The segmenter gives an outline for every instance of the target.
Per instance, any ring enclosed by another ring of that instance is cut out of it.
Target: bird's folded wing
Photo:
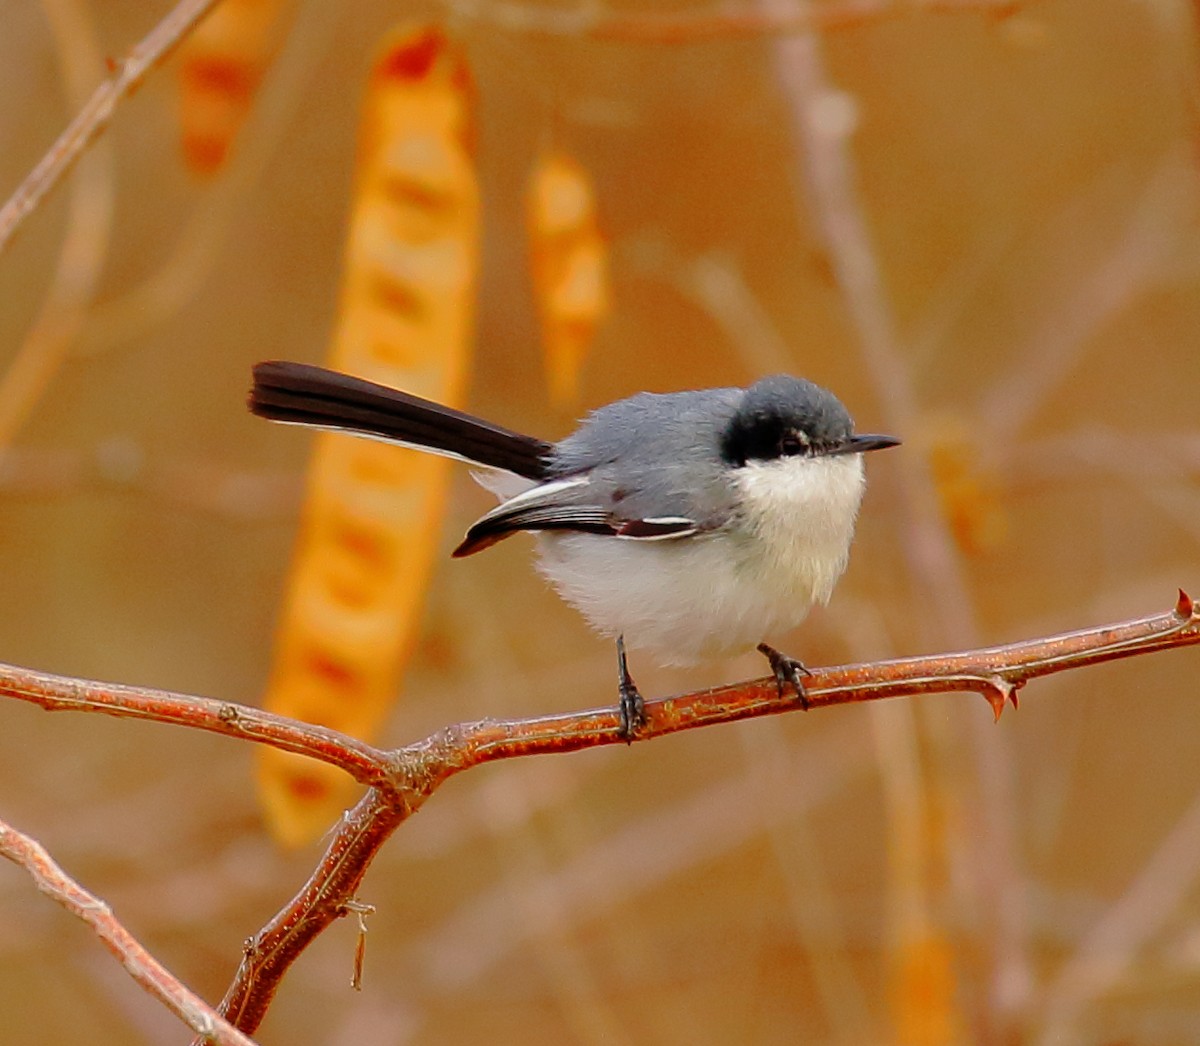
[[[653,540],[682,537],[695,533],[700,528],[696,521],[680,516],[666,516],[650,518],[628,518],[611,508],[589,503],[586,499],[586,479],[574,477],[539,485],[503,503],[476,522],[453,553],[454,557],[463,557],[482,550],[518,531],[565,530],[638,540]]]

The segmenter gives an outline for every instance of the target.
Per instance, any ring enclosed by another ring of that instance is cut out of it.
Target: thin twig
[[[1080,1033],[1079,1022],[1094,1008],[1096,1000],[1120,982],[1148,940],[1166,924],[1193,889],[1197,878],[1196,856],[1200,849],[1200,797],[1188,807],[1120,898],[1095,922],[1045,993],[1044,1020],[1035,1042],[1044,1046],[1072,1041]]]
[[[354,7],[320,0],[305,0],[294,14],[284,42],[238,135],[237,146],[219,179],[207,186],[202,199],[178,228],[176,238],[141,281],[95,304],[76,354],[90,357],[134,344],[178,312],[193,297],[225,255],[225,244],[253,187],[259,186],[281,142],[293,131],[296,111],[306,104],[306,91],[318,66],[340,38],[340,22],[353,17]]]
[[[0,384],[0,450],[12,444],[18,431],[30,418],[83,327],[108,253],[114,216],[115,168],[112,148],[94,148],[81,162],[70,186],[66,230],[61,243],[55,273],[35,319],[17,351],[7,363]],[[64,89],[72,104],[84,104],[102,62],[90,6],[80,0],[44,0],[43,8],[55,39]]]
[[[4,251],[22,222],[71,169],[90,143],[108,127],[118,104],[141,84],[150,72],[170,54],[217,2],[217,0],[182,0],[117,64],[111,76],[101,82],[81,110],[0,210],[0,255]]]
[[[308,756],[343,769],[362,784],[371,785],[386,781],[392,773],[392,754],[329,729],[291,719],[248,706],[150,688],[82,680],[0,663],[0,695],[30,702],[48,711],[83,711],[180,725],[261,743]]]
[[[140,986],[162,1002],[204,1040],[224,1046],[254,1046],[252,1040],[234,1027],[157,962],[115,917],[109,906],[70,878],[39,843],[0,820],[0,855],[25,869],[38,889],[89,926]]]
[[[457,18],[534,38],[589,39],[641,44],[674,45],[855,28],[912,15],[970,13],[982,14],[999,20],[1011,16],[1033,0],[826,0],[816,3],[788,3],[771,10],[748,6],[717,5],[707,11],[623,11],[606,9],[602,4],[583,4],[567,10],[497,0],[444,0],[445,7]]]
[[[1006,376],[986,395],[978,411],[980,429],[988,435],[982,443],[985,464],[994,464],[1011,448],[1019,445],[1020,437],[1082,363],[1095,336],[1136,301],[1186,236],[1195,210],[1195,162],[1189,151],[1174,145],[1152,167],[1140,195],[1129,210],[1126,225],[1108,251],[1073,286],[1055,298],[1055,306],[1042,317],[1024,350],[1016,354]]]
[[[996,18],[1006,18],[1033,0],[839,0],[819,5],[796,5],[772,14],[758,9],[716,10],[710,14],[651,12],[624,14],[588,7],[575,11],[560,12],[491,0],[481,3],[470,0],[448,0],[446,7],[457,17],[485,22],[497,28],[534,35],[594,38],[665,44],[851,27],[909,14],[980,12]],[[109,126],[118,103],[134,91],[208,13],[218,0],[180,0],[95,90],[89,100],[0,210],[0,255],[4,252],[19,226],[72,167],[89,144]]]

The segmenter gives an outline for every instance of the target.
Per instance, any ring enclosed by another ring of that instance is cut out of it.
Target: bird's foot
[[[646,725],[645,702],[629,673],[623,636],[619,636],[617,641],[619,676],[619,714],[620,722],[618,734],[627,744],[631,743],[637,732]]]
[[[807,691],[802,678],[811,675],[810,670],[799,660],[783,654],[766,643],[760,643],[756,649],[765,656],[770,665],[777,684],[779,696],[781,700],[785,697],[785,689],[790,685],[795,693],[795,697],[802,709],[806,710],[810,707]]]

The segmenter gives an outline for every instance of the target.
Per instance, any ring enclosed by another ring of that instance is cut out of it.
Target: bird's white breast
[[[764,585],[814,603],[826,603],[845,566],[865,483],[862,456],[854,454],[829,457],[785,458],[765,463],[750,463],[736,472],[743,503],[743,524],[757,536],[750,566]]]
[[[813,603],[826,601],[845,566],[864,483],[861,455],[822,458],[789,458],[747,465],[735,471],[742,510],[726,527],[704,535],[658,541],[628,540],[578,533],[540,534],[541,569],[566,600],[580,610],[595,628],[610,635],[624,635],[629,647],[651,649],[666,663],[688,662],[709,653],[752,646],[769,635],[800,623]]]

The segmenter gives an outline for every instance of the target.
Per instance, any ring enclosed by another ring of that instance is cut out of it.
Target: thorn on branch
[[[1196,618],[1196,612],[1194,603],[1190,596],[1181,588],[1178,591],[1178,599],[1175,609],[1175,613],[1182,619],[1183,623],[1189,623]]]
[[[991,707],[997,723],[1000,719],[1006,703],[1010,701],[1015,710],[1019,707],[1019,700],[1018,693],[1022,683],[1018,682],[1013,682],[999,675],[994,675],[983,679],[984,686],[983,695]]]

